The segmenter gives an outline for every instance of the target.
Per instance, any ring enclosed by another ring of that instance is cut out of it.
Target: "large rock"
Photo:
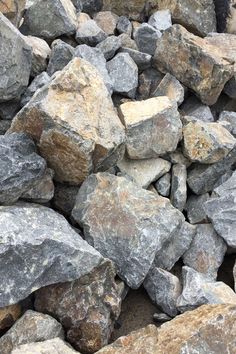
[[[0,1],[0,12],[5,16],[12,22],[14,26],[18,27],[22,18],[23,13],[25,8],[26,2],[26,0],[4,0]]]
[[[157,252],[161,249],[164,243],[173,236],[183,222],[184,217],[178,210],[172,207],[168,199],[160,197],[153,193],[145,190],[123,177],[119,177],[105,173],[89,176],[80,189],[77,198],[72,214],[73,218],[83,227],[84,231],[85,239],[104,255],[104,256],[113,260],[117,267],[118,273],[127,283],[131,288],[138,288],[141,284],[149,270]]]
[[[1,308],[0,309],[0,329],[1,331],[7,329],[11,327],[14,323],[21,315],[21,305],[19,304],[16,304],[8,306]]]
[[[115,164],[123,156],[125,138],[124,129],[114,109],[111,99],[103,81],[95,68],[86,61],[75,57],[54,79],[35,94],[28,105],[23,108],[15,118],[10,131],[27,131],[36,141],[41,153],[55,172],[55,178],[60,181],[69,182],[73,184],[81,184],[86,177],[93,171],[101,169],[107,169]]]
[[[12,351],[12,354],[65,354],[81,354],[77,351],[76,351],[69,345],[61,339],[59,338],[55,338],[53,339],[40,342],[36,342],[22,345]]]
[[[95,250],[90,246],[73,230],[64,217],[50,209],[36,204],[22,203],[20,202],[13,206],[0,207],[0,227],[1,231],[0,264],[0,278],[1,284],[0,307],[15,303],[22,299],[26,298],[29,294],[41,287],[59,282],[71,281],[77,279],[90,272],[102,261],[103,257]]]
[[[47,315],[43,314],[30,310],[28,310],[8,331],[5,335],[0,338],[0,348],[1,354],[11,354],[13,349],[17,347],[22,344],[43,341],[59,337],[63,339],[64,337],[64,332],[61,325],[58,321],[51,317]]]
[[[138,102],[129,102],[122,104],[119,108],[119,114],[121,119],[125,126],[127,134],[127,151],[129,158],[134,159],[154,158],[164,154],[175,150],[182,135],[182,126],[177,108],[177,104],[166,97],[158,97]]]
[[[28,85],[30,75],[32,60],[32,55],[31,48],[27,44],[24,38],[20,33],[11,23],[7,18],[3,16],[0,11],[0,40],[1,44],[0,49],[0,102],[8,101],[14,99],[18,99],[24,91]]]
[[[46,163],[44,159],[36,153],[36,148],[32,140],[25,134],[20,134],[14,133],[0,137],[0,204],[11,204],[18,200],[20,196],[36,185],[40,180],[44,174],[46,169]]]
[[[222,50],[214,45],[207,43],[207,41],[188,32],[185,28],[180,25],[174,25],[163,33],[163,36],[158,40],[156,52],[154,58],[154,64],[156,68],[165,73],[168,72],[177,78],[181,82],[196,93],[200,98],[202,102],[209,105],[213,105],[217,100],[226,83],[233,75],[233,61],[224,59],[224,54]]]
[[[60,320],[67,333],[67,340],[78,350],[88,353],[93,353],[107,344],[113,329],[114,321],[119,317],[121,301],[119,294],[118,287],[114,280],[116,274],[113,266],[110,261],[106,260],[100,265],[88,274],[78,280],[68,283],[52,285],[41,289],[36,292],[35,306],[38,311],[51,313],[55,317]]]

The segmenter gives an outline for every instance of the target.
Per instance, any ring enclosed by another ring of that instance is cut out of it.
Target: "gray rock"
[[[97,173],[99,174],[89,176],[80,189],[77,197],[75,206],[72,213],[73,218],[83,227],[85,239],[97,249],[105,256],[113,260],[117,267],[119,276],[132,288],[138,288],[141,284],[148,272],[154,259],[155,255],[180,227],[184,220],[183,216],[177,209],[173,208],[168,200],[141,188],[124,178],[105,173]]]
[[[124,33],[118,36],[118,37],[121,41],[121,46],[124,47],[136,50],[138,50],[138,48],[136,42],[132,39],[131,38],[128,34]]]
[[[97,46],[97,48],[99,48],[103,54],[106,60],[109,60],[113,58],[118,50],[121,46],[121,42],[120,37],[114,36],[108,36],[104,41],[100,42]]]
[[[21,34],[12,24],[9,20],[0,13],[0,40],[1,44],[0,49],[0,102],[8,101],[16,99],[19,99],[21,95],[24,91],[28,85],[30,75],[32,60],[32,50],[27,44],[24,38]]]
[[[181,111],[183,115],[185,115],[190,116],[195,118],[195,120],[199,120],[205,122],[214,122],[214,117],[209,106],[203,104],[198,98],[194,96],[190,96],[192,97],[187,98],[181,107]]]
[[[236,74],[235,72],[235,76],[228,81],[225,85],[223,90],[225,94],[229,96],[230,98],[235,99],[236,99]]]
[[[218,179],[214,185],[214,188],[212,189],[215,189],[220,186],[229,179],[232,175],[233,174],[233,170],[229,169],[231,170],[229,170]],[[231,167],[234,168],[234,166]]]
[[[138,86],[138,68],[136,64],[129,54],[125,53],[118,53],[114,58],[107,63],[107,69],[113,84],[113,89],[115,93],[119,93],[130,98],[134,98],[136,94],[136,90]]]
[[[206,222],[207,218],[204,208],[203,209],[204,204],[210,197],[208,193],[206,193],[199,196],[193,195],[190,196],[187,201],[185,210],[187,211],[187,215],[188,219],[191,224],[196,224]]]
[[[20,134],[15,133],[8,135],[0,136],[0,204],[11,204],[18,200],[22,194],[37,184],[43,176],[46,169],[46,163],[44,159],[36,153],[36,148],[32,140],[26,134]]]
[[[55,208],[61,212],[66,216],[70,216],[73,208],[74,207],[77,194],[78,194],[79,188],[78,186],[72,186],[59,183],[55,183],[55,190],[53,200],[53,204]]]
[[[196,227],[192,225],[187,222],[184,222],[179,230],[177,230],[175,234],[173,234],[172,238],[165,243],[162,248],[157,254],[154,262],[155,266],[167,270],[171,270],[175,264],[189,248],[192,241],[195,235],[196,231]]]
[[[186,165],[177,164],[172,167],[171,197],[170,195],[170,198],[172,205],[181,211],[183,211],[185,207],[187,199],[187,174]]]
[[[225,196],[231,194],[235,195],[236,197],[236,171],[234,172],[233,172],[231,176],[224,181],[221,182],[223,183],[214,188],[214,194],[215,194],[220,197]]]
[[[167,314],[172,317],[176,316],[178,313],[176,306],[177,300],[181,294],[182,291],[179,279],[174,275],[167,271],[160,268],[153,267],[149,272],[147,276],[144,281],[143,285],[151,299],[159,308]]]
[[[177,102],[178,106],[182,104],[184,100],[185,92],[185,90],[183,86],[175,77],[168,73],[167,73],[162,80],[154,90],[152,93],[152,97],[165,96],[166,96],[170,99],[174,100]]]
[[[103,0],[81,0],[82,6],[82,8],[83,12],[87,13],[91,15],[101,10],[103,5]]]
[[[230,128],[229,129],[230,133],[236,137],[236,112],[232,112],[224,111],[220,114],[218,121],[219,122],[228,122],[230,124]]]
[[[0,226],[1,230],[0,265],[0,280],[2,285],[0,296],[0,306],[3,307],[17,302],[25,298],[31,293],[44,286],[55,283],[75,280],[88,273],[102,261],[103,257],[83,240],[71,227],[63,216],[48,208],[35,204],[18,202],[16,205],[0,207]]]
[[[82,11],[82,6],[83,8],[82,1],[83,0],[71,0],[73,4],[76,9],[77,14],[78,13]]]
[[[117,23],[117,30],[119,34],[125,33],[129,35],[131,37],[133,26],[132,28],[132,24],[128,18],[129,17],[124,16],[120,16]]]
[[[144,23],[135,31],[134,38],[134,39],[140,51],[151,55],[154,55],[155,52],[157,47],[157,41],[161,36],[161,32],[150,25],[145,23]]]
[[[4,135],[10,127],[11,125],[11,121],[5,120],[0,120],[0,135]]]
[[[119,18],[117,15],[110,11],[100,11],[102,12],[98,12],[93,18],[94,20],[101,29],[108,35],[113,35],[115,32],[117,24],[117,22]]]
[[[24,17],[24,21],[22,29],[23,33],[28,35],[32,35],[37,37],[41,37],[47,39],[55,39],[55,38],[65,34],[74,34],[76,30],[77,26],[77,19],[76,10],[71,1],[57,0],[47,0],[47,7],[44,0],[36,0],[27,10]]]
[[[160,31],[163,31],[167,29],[172,26],[171,13],[169,9],[165,10],[156,11],[149,19],[147,23],[156,29]]]
[[[46,72],[42,72],[41,74],[35,77],[24,93],[21,98],[21,105],[22,107],[26,105],[31,99],[37,90],[41,88],[48,83],[49,83],[50,79],[49,75]]]
[[[39,342],[38,342],[27,344],[22,345],[12,351],[12,354],[33,354],[31,353],[38,354],[81,354],[77,351],[76,351],[69,345],[65,342],[59,338],[55,338],[50,340]]]
[[[139,75],[139,80],[138,95],[138,99],[143,100],[150,98],[152,93],[155,88],[161,81],[164,75],[158,71],[152,68],[151,68],[144,70],[142,74]]]
[[[134,61],[137,64],[139,71],[142,71],[150,67],[151,65],[151,59],[152,59],[151,55],[133,49],[122,47],[120,51],[120,52],[127,53],[130,55],[130,56]]]
[[[48,75],[51,76],[57,71],[59,71],[63,69],[72,59],[75,51],[73,47],[70,45],[59,39],[58,39],[54,41],[53,42],[51,46],[52,49],[48,65],[47,70]]]
[[[0,119],[5,120],[12,120],[14,117],[18,112],[21,109],[20,102],[19,100],[15,101],[9,101],[0,103]]]
[[[165,158],[171,162],[173,164],[179,164],[184,165],[188,168],[191,164],[191,161],[184,156],[182,152],[182,149],[177,148],[176,150],[172,152],[165,155]]]
[[[76,41],[80,44],[86,44],[90,46],[95,46],[107,38],[107,34],[98,26],[94,20],[89,20],[85,22],[80,24],[77,30],[76,35]]]
[[[192,268],[197,271],[206,275],[206,276],[215,280],[217,277],[217,273],[219,268],[223,261],[225,253],[226,253],[227,247],[223,239],[219,236],[217,234],[211,224],[200,224],[196,226],[196,233],[189,248],[183,257],[184,264]]]
[[[52,317],[41,313],[29,310],[7,331],[7,333],[0,338],[0,348],[1,354],[8,354],[12,353],[12,350],[19,346],[23,344],[35,342],[39,342],[59,337],[62,339],[64,338],[64,332],[62,327],[60,323]]]
[[[159,179],[158,180],[154,185],[157,191],[160,195],[164,197],[168,197],[170,193],[171,183],[171,174],[169,173],[167,173]]]

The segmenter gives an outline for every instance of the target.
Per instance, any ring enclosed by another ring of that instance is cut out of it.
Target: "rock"
[[[35,77],[47,69],[48,60],[51,53],[51,50],[49,46],[46,41],[40,38],[35,37],[31,36],[24,36],[24,38],[26,42],[32,49],[32,59],[31,76]]]
[[[0,102],[8,101],[16,99],[19,99],[21,95],[27,87],[29,80],[31,68],[32,61],[32,57],[31,48],[27,44],[24,38],[18,30],[13,26],[9,20],[0,13],[0,30],[1,36],[0,59]]]
[[[182,104],[184,100],[185,91],[183,85],[173,76],[168,73],[167,73],[157,87],[152,93],[152,97],[167,96],[170,100],[174,100],[177,102],[178,106]]]
[[[121,46],[124,47],[136,50],[138,50],[138,48],[136,43],[132,38],[131,40],[130,36],[125,33],[122,34],[117,37],[119,38],[121,42]]]
[[[91,15],[94,13],[101,11],[103,4],[103,0],[81,0],[83,12],[87,13]]]
[[[51,76],[56,72],[62,70],[72,59],[75,51],[73,47],[70,45],[59,39],[58,39],[54,41],[53,42],[51,46],[52,49],[49,62],[48,64],[47,71],[48,75]]]
[[[177,307],[181,313],[182,312],[192,310],[202,305],[207,304],[211,305],[220,304],[236,304],[236,295],[230,287],[224,283],[219,281],[217,282],[196,271],[191,268],[185,266],[182,268],[183,274],[183,291],[181,295],[177,301]]]
[[[50,209],[36,204],[18,202],[13,206],[0,207],[0,224],[2,233],[1,250],[0,248],[1,257],[0,278],[2,286],[0,297],[0,306],[3,307],[17,302],[25,298],[31,293],[39,288],[51,284],[59,282],[71,281],[87,274],[103,260],[102,256],[84,241],[71,227],[67,222],[64,217]],[[30,223],[31,227],[27,227]],[[30,273],[27,269],[31,269]]]
[[[113,83],[110,77],[109,76],[106,66],[106,61],[104,56],[102,52],[99,48],[92,48],[86,45],[78,45],[75,50],[74,57],[79,57],[85,60],[94,66],[100,74],[109,92],[112,93],[112,89]]]
[[[118,53],[114,58],[107,63],[107,69],[111,79],[113,83],[113,89],[115,93],[119,93],[130,98],[134,98],[136,94],[136,90],[138,86],[138,67],[130,56],[126,53]]]
[[[192,195],[188,198],[186,206],[187,215],[188,219],[191,224],[196,224],[203,223],[207,221],[207,217],[204,209],[203,206],[206,201],[210,199],[210,197],[208,193],[206,193],[199,196],[193,195]]]
[[[113,13],[109,11],[101,11],[96,14],[93,19],[102,30],[108,35],[113,35],[115,31],[119,17]]]
[[[192,268],[197,271],[206,275],[206,276],[215,280],[217,277],[217,273],[219,268],[223,261],[225,253],[226,253],[227,247],[223,239],[219,236],[217,234],[211,224],[200,224],[196,226],[196,233],[189,248],[183,257],[184,264]]]
[[[160,268],[153,267],[149,272],[143,284],[148,294],[153,302],[163,311],[167,314],[172,317],[176,316],[178,313],[176,306],[176,302],[182,291],[179,279],[174,275],[169,272],[164,270]]]
[[[133,27],[131,22],[130,21],[128,17],[124,16],[120,16],[118,19],[117,24],[117,30],[119,34],[125,33],[129,35],[131,37]]]
[[[168,152],[174,151],[176,148],[182,134],[182,126],[177,108],[177,104],[166,97],[158,97],[138,102],[130,102],[122,104],[119,108],[119,115],[126,129],[127,139],[126,145],[129,158],[134,159],[155,158]]]
[[[139,185],[143,188],[147,188],[150,184],[158,179],[170,170],[171,164],[167,161],[163,159],[159,158],[153,159],[135,160],[131,160],[125,157],[117,165],[120,171],[128,175]]]
[[[11,122],[7,120],[0,120],[0,135],[4,135],[6,132],[10,127],[11,126]]]
[[[10,131],[26,131],[36,140],[41,153],[55,172],[55,178],[60,182],[68,182],[75,185],[80,184],[94,170],[101,169],[105,170],[116,165],[117,161],[123,157],[125,136],[123,127],[114,109],[111,99],[102,79],[95,68],[85,60],[75,58],[47,85],[43,87],[19,113],[14,120]],[[73,112],[73,120],[70,113]]]
[[[233,77],[225,84],[224,89],[225,90],[223,90],[225,94],[229,96],[230,98],[235,99],[236,99],[236,76]]]
[[[67,216],[71,216],[70,215],[74,206],[77,194],[79,190],[79,186],[74,186],[64,185],[56,182],[55,186],[55,190],[53,199],[53,203],[54,207]]]
[[[80,0],[71,0],[73,4],[76,9],[77,14],[81,12],[82,10],[82,1]]]
[[[80,189],[76,201],[72,214],[73,218],[84,228],[85,239],[103,254],[115,263],[120,277],[132,288],[138,288],[141,284],[148,272],[154,259],[155,255],[171,237],[181,225],[183,221],[183,215],[177,210],[171,206],[168,200],[153,193],[145,190],[123,177],[119,177],[105,173],[89,176]],[[102,223],[99,215],[102,211]],[[171,218],[172,222],[168,223]]]
[[[21,306],[18,304],[14,304],[0,309],[0,329],[1,331],[11,327],[14,323],[21,315]]]
[[[113,58],[118,50],[121,46],[121,41],[119,37],[115,36],[108,36],[104,41],[100,42],[97,46],[97,48],[99,48],[103,54],[106,60],[109,60]]]
[[[123,47],[124,48],[121,48],[120,52],[127,53],[130,55],[130,56],[134,61],[138,67],[139,71],[142,71],[150,67],[151,65],[151,59],[152,59],[151,55],[132,49]]]
[[[224,111],[220,114],[218,121],[219,123],[222,122],[228,122],[230,125],[230,132],[235,138],[236,136],[236,112],[232,112]]]
[[[19,100],[14,101],[13,99],[13,101],[9,101],[0,103],[0,119],[5,120],[12,120],[17,113],[21,108]]]
[[[195,92],[202,102],[208,105],[213,105],[217,100],[226,82],[233,76],[233,62],[226,59],[225,60],[223,52],[220,48],[208,43],[207,41],[188,32],[185,28],[180,25],[174,25],[163,33],[163,35],[157,42],[157,47],[154,58],[154,67],[165,73],[168,72],[174,76],[183,84]]]
[[[167,240],[164,244],[162,248],[156,255],[154,266],[165,269],[170,271],[178,260],[182,257],[184,253],[188,250],[196,232],[196,227],[192,225],[187,222],[184,222],[179,230],[177,230],[175,234],[173,234],[171,239]]]
[[[195,33],[201,36],[205,36],[210,32],[216,32],[216,20],[215,9],[213,0],[205,0],[196,3],[196,1],[192,0],[158,0],[158,7],[160,10],[167,9],[171,11],[171,16],[174,23],[178,23],[182,25],[186,28]]]
[[[17,0],[17,2],[13,0],[5,0],[0,2],[0,12],[10,20],[14,26],[18,27],[22,18],[23,13],[25,8],[26,2],[26,0]]]
[[[28,310],[10,329],[7,333],[0,338],[0,348],[1,354],[8,354],[12,353],[12,350],[22,344],[43,341],[59,337],[63,339],[64,337],[64,332],[61,324],[52,317],[30,310]]]
[[[114,280],[116,274],[113,266],[111,262],[106,260],[91,272],[78,280],[68,283],[52,285],[41,289],[36,292],[35,306],[38,311],[51,313],[54,316],[59,319],[66,331],[67,335],[67,340],[78,350],[88,353],[93,353],[101,348],[108,343],[109,338],[113,329],[114,321],[118,318],[120,311],[121,300],[119,296],[118,289]]]
[[[21,105],[22,107],[26,105],[31,99],[37,90],[41,88],[48,83],[49,83],[50,79],[49,75],[45,72],[42,72],[42,73],[35,77],[34,79],[25,91],[21,98]]]
[[[0,154],[0,204],[11,204],[18,200],[22,194],[37,184],[43,175],[46,169],[46,162],[41,156],[37,155],[35,146],[32,140],[24,134],[17,134],[15,133],[10,135],[0,136],[0,147],[1,145]]]
[[[234,287],[236,293],[236,261],[233,269],[234,283]]]
[[[187,98],[181,107],[181,110],[182,114],[186,116],[190,116],[194,118],[194,120],[199,120],[205,122],[214,122],[214,117],[209,106],[202,104],[200,100],[195,97],[197,96],[192,96],[188,98]]]
[[[183,149],[177,148],[176,150],[166,155],[165,154],[165,158],[171,162],[172,164],[176,164],[185,165],[187,169],[191,164],[191,161],[190,161],[183,155],[182,150]]]
[[[143,100],[150,98],[152,93],[154,89],[161,81],[164,75],[162,74],[158,71],[152,68],[147,68],[149,69],[144,70],[139,76],[138,99]]]
[[[170,200],[174,207],[175,207],[181,211],[183,211],[185,207],[187,199],[187,174],[186,165],[177,164],[172,167],[172,174],[171,193]]]
[[[80,354],[80,353],[76,351],[70,346],[65,342],[59,338],[55,338],[50,340],[21,345],[12,351],[12,354],[33,354],[31,353],[38,354]]]
[[[47,39],[54,39],[60,36],[65,34],[69,35],[75,33],[77,26],[77,21],[76,10],[71,1],[59,0],[47,0],[47,7],[44,0],[36,0],[27,10],[24,17],[24,22],[22,30],[24,34],[31,35],[42,38]]]
[[[147,23],[156,29],[160,31],[164,31],[170,27],[172,26],[171,13],[169,9],[165,10],[156,11],[149,19]]]
[[[89,20],[79,25],[76,34],[76,41],[80,44],[86,44],[90,46],[95,46],[107,38],[107,34],[100,28],[94,20]]]
[[[154,55],[155,52],[157,47],[157,41],[161,36],[161,32],[150,25],[146,23],[144,23],[135,31],[134,35],[134,39],[140,51],[151,55]]]
[[[171,183],[171,175],[170,173],[166,173],[165,175],[158,179],[158,181],[154,184],[157,191],[160,195],[164,197],[168,197],[170,193]]]
[[[214,194],[215,194],[220,197],[227,195],[232,194],[236,196],[236,171],[232,173],[232,175],[224,181],[218,186],[214,188]]]
[[[230,169],[218,179],[214,185],[213,190],[214,188],[212,195],[212,196],[216,196],[214,195],[218,193],[217,192],[215,193],[216,188],[220,186],[225,182],[232,176],[233,172],[233,171],[234,170]]]
[[[172,320],[172,318],[164,313],[157,313],[153,315],[153,319],[155,322],[164,323],[168,321]]]
[[[221,160],[228,155],[229,152],[233,149],[236,144],[236,140],[224,127],[217,123],[208,123],[197,121],[199,122],[191,122],[183,128],[184,146],[184,153],[191,161],[203,163],[210,164],[217,162]]]

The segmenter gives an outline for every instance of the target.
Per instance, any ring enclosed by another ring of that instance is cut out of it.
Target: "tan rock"
[[[119,17],[115,14],[110,11],[100,11],[102,12],[98,12],[93,19],[94,19],[97,24],[106,34],[110,35],[114,34],[116,28],[117,22]]]
[[[0,0],[0,12],[2,12],[17,28],[20,23],[24,9],[25,9],[26,0]]]
[[[16,305],[12,305],[2,308],[0,308],[0,330],[2,330],[11,327],[18,318],[20,317],[21,313],[21,306],[18,304],[14,304]]]
[[[80,184],[92,171],[105,170],[116,164],[119,159],[123,156],[125,135],[123,127],[116,113],[109,94],[101,77],[95,68],[85,60],[76,57],[51,81],[36,94],[29,104],[24,107],[15,118],[11,127],[10,131],[24,131],[31,135],[36,141],[41,153],[55,172],[55,178],[61,182],[68,182],[75,185]]]
[[[77,17],[78,26],[82,25],[83,24],[89,20],[91,19],[89,15],[85,13],[81,12],[80,12]]]

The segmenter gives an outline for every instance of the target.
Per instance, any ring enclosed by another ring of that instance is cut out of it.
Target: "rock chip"
[[[171,100],[175,100],[177,102],[178,106],[182,104],[184,100],[185,91],[183,85],[173,76],[168,73],[167,73],[162,80],[154,90],[152,94],[153,97],[166,96]]]
[[[100,28],[94,20],[89,20],[81,24],[79,24],[76,34],[76,41],[80,44],[86,44],[90,46],[95,46],[99,43],[106,39],[108,35]]]
[[[101,29],[108,35],[113,35],[115,31],[119,17],[115,14],[110,11],[100,11],[102,12],[98,12],[93,18],[94,20]]]
[[[80,354],[79,352],[74,350],[74,349],[61,339],[59,338],[55,338],[53,339],[44,341],[21,345],[12,351],[12,354],[63,354]]]
[[[166,173],[165,175],[158,179],[158,180],[154,185],[157,191],[160,195],[164,197],[168,197],[170,193],[171,183],[171,175],[170,173]]]
[[[51,46],[52,49],[49,62],[48,64],[47,71],[48,75],[51,76],[57,71],[59,71],[63,69],[72,59],[74,54],[74,48],[70,45],[59,39],[58,39],[54,41],[53,42]]]
[[[25,9],[26,1],[27,0],[16,0],[18,1],[10,0],[4,0],[0,1],[0,12],[10,20],[14,26],[18,27],[22,18],[23,13]]]
[[[35,77],[34,79],[25,91],[21,98],[21,105],[22,107],[26,105],[31,99],[37,90],[41,88],[45,85],[50,81],[50,77],[49,76],[46,72],[42,72],[42,73]]]
[[[186,165],[176,164],[172,167],[171,191],[171,195],[170,198],[172,205],[181,211],[183,211],[185,207],[187,199],[187,174]]]
[[[186,206],[185,210],[187,211],[187,215],[188,219],[191,224],[196,224],[203,223],[208,220],[204,209],[204,204],[210,197],[208,193],[206,193],[199,196],[193,195],[190,196],[187,200]]]
[[[165,10],[156,11],[149,19],[147,23],[156,29],[160,31],[164,31],[170,27],[172,26],[171,13],[169,9]]]
[[[21,308],[20,304],[16,304],[8,306],[7,306],[0,309],[0,329],[1,331],[11,327],[14,323],[21,315]]]
[[[152,56],[153,56],[156,50],[157,46],[157,41],[161,36],[161,32],[150,25],[146,23],[144,23],[135,31],[134,35],[134,39],[140,51],[148,54]]]
[[[99,48],[103,54],[106,60],[109,60],[113,58],[118,50],[121,46],[121,41],[120,37],[114,36],[108,36],[104,41],[100,42],[97,46],[97,48]]]

